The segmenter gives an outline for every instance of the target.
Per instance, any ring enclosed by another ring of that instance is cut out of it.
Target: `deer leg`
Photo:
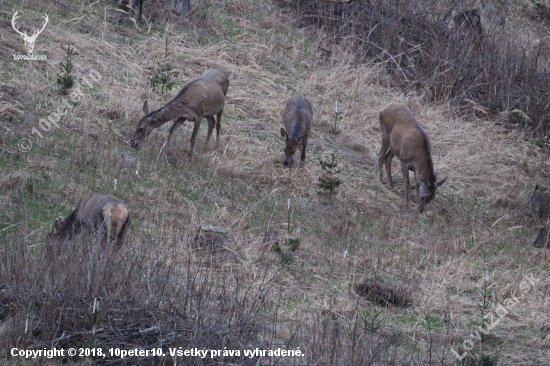
[[[420,200],[419,191],[420,186],[416,171],[417,170],[413,170],[414,174],[415,182],[415,187],[416,193],[417,203],[420,204]],[[409,175],[408,171],[407,173],[407,177]]]
[[[535,247],[540,248],[544,248],[545,244],[545,236],[546,238],[545,232],[545,228],[543,225],[538,231],[537,236],[533,244]]]
[[[404,181],[405,195],[405,202],[406,208],[408,208],[409,192],[410,181],[409,180],[409,169],[407,164],[402,163],[402,172]]]
[[[534,243],[535,247],[545,249],[550,243],[550,227],[548,224],[544,224],[539,230],[539,232],[536,239]]]
[[[121,248],[124,243],[127,230],[130,224],[131,220],[130,216],[129,214],[126,220],[126,221],[122,226],[118,234],[116,239],[117,251]]]
[[[109,233],[106,226],[106,221],[107,220],[103,219],[99,222],[99,225],[95,226],[96,225],[91,226],[91,235],[96,238],[100,248],[104,251],[106,247],[109,239]]]
[[[301,161],[304,162],[305,162],[306,154],[307,138],[303,140],[301,146],[300,145],[301,153]]]
[[[196,137],[198,133],[200,126],[201,122],[201,118],[197,117],[195,117],[194,121],[194,125],[190,142],[191,143],[190,160],[192,160],[194,146],[195,144]]]
[[[166,144],[167,147],[175,130],[185,122],[186,120],[184,117],[180,117],[175,121],[170,130],[169,133]]]
[[[142,14],[142,8],[143,0],[139,0],[139,13],[138,20],[142,21],[141,20]]]
[[[118,235],[116,239],[116,250],[120,250],[124,242],[125,235],[125,231],[123,228]]]
[[[389,188],[393,188],[393,182],[391,176],[391,163],[394,156],[395,156],[391,150],[391,148],[386,154],[384,159],[388,178],[388,182]],[[382,173],[379,174],[382,176]]]
[[[383,184],[383,179],[382,166],[386,158],[386,154],[388,151],[390,144],[390,136],[388,135],[383,135],[382,142],[382,146],[379,155],[379,162],[378,167],[380,176],[380,180]],[[390,179],[391,181],[391,176]]]
[[[223,112],[223,108],[221,111],[217,113],[216,131],[216,146],[218,143],[221,126],[221,117]]]
[[[205,145],[208,145],[209,140],[210,140],[216,123],[213,116],[206,116],[206,118],[208,122],[208,131],[206,140]]]

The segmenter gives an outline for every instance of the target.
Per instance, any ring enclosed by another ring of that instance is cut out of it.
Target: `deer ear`
[[[152,114],[148,119],[148,123],[150,123],[152,127],[156,128],[163,124],[163,115],[165,112],[164,108],[162,108],[162,109],[156,112],[151,112]]]
[[[441,180],[437,182],[436,181],[436,186],[438,187],[442,185],[446,181],[448,177],[446,177]]]
[[[149,114],[150,110],[149,109],[148,100],[145,100],[143,107],[143,111],[145,115]]]
[[[51,230],[53,234],[58,234],[61,228],[61,225],[63,221],[63,219],[62,217],[58,217],[54,222]]]
[[[281,136],[285,138],[287,137],[287,134],[284,128],[281,128],[280,133],[281,131]]]

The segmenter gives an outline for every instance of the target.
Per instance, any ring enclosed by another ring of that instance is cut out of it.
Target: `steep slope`
[[[384,70],[374,65],[355,65],[346,50],[335,51],[329,59],[317,48],[320,35],[312,28],[295,28],[293,20],[270,2],[241,1],[200,3],[189,19],[176,24],[171,16],[148,18],[136,28],[116,26],[117,12],[111,3],[10,1],[0,4],[0,128],[0,225],[0,288],[2,348],[49,347],[173,347],[208,349],[298,349],[305,353],[304,357],[262,359],[267,364],[410,364],[455,364],[451,347],[462,355],[472,332],[495,307],[514,296],[520,301],[487,336],[473,342],[472,354],[488,356],[510,364],[544,364],[548,359],[548,252],[531,246],[536,233],[527,202],[534,183],[550,180],[550,162],[540,149],[526,140],[520,130],[504,130],[485,120],[461,120],[446,105],[423,105],[418,97],[394,91]],[[431,137],[437,175],[450,177],[424,214],[402,208],[403,190],[398,162],[394,162],[395,192],[379,183],[376,167],[380,143],[379,110],[393,102],[406,103]],[[134,151],[128,143],[142,114],[143,99],[148,99],[153,109],[161,107],[185,84],[209,68],[221,68],[230,78],[220,144],[204,147],[206,124],[200,129],[193,162],[187,161],[191,124],[180,127],[170,145],[162,149],[170,124],[156,130]],[[76,241],[54,260],[42,254],[43,241],[55,217],[68,214],[88,190],[106,191],[126,201],[133,219],[122,254],[106,256],[84,241]],[[289,170],[282,167],[283,147],[279,132],[285,101],[300,92],[313,103],[314,119],[305,167]],[[23,52],[21,37],[10,27],[11,16],[18,10],[25,15],[27,28],[47,12],[51,21],[36,41],[35,54],[47,54],[47,62],[14,60],[11,54]],[[75,47],[74,66],[82,95],[63,97],[58,92],[56,76],[68,43]],[[323,171],[317,161],[336,154],[343,183],[332,200],[316,186]],[[377,283],[398,298],[406,298],[406,307],[386,307],[356,294],[357,283]],[[194,237],[199,225],[225,226],[230,232],[226,248],[198,248]],[[161,87],[151,88],[151,75],[169,63],[169,77],[178,87],[161,95]],[[40,127],[61,105],[65,115],[47,132]],[[257,364],[258,360],[240,355],[217,360],[237,364]],[[295,252],[284,246],[290,216],[291,236],[301,240]],[[522,293],[518,287],[527,275],[539,280],[535,289]],[[23,137],[33,143],[29,151],[21,151]],[[279,251],[270,239],[276,231]],[[159,363],[159,359],[147,358],[142,363]],[[335,121],[339,134],[331,134]]]

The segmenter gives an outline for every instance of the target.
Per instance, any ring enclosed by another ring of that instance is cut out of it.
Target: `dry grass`
[[[504,130],[487,120],[462,120],[446,105],[425,105],[415,94],[405,95],[389,88],[385,70],[371,65],[356,66],[347,52],[335,52],[329,61],[316,49],[316,31],[308,28],[294,29],[288,16],[278,13],[270,3],[241,0],[221,5],[205,1],[187,23],[167,25],[156,17],[149,28],[141,23],[139,32],[113,25],[114,12],[100,3],[41,4],[53,20],[37,42],[36,51],[48,53],[48,64],[1,60],[0,111],[1,147],[10,150],[0,157],[0,239],[3,260],[0,269],[2,348],[83,345],[132,347],[179,346],[186,348],[301,348],[307,357],[278,360],[284,364],[454,364],[449,346],[461,351],[461,339],[468,337],[480,320],[479,297],[486,274],[490,284],[490,300],[494,305],[512,296],[527,272],[542,280],[536,292],[521,302],[483,342],[483,352],[509,364],[546,364],[549,350],[547,333],[548,252],[532,247],[536,229],[529,215],[528,198],[535,183],[550,179],[550,162],[537,146],[526,142],[521,130]],[[149,88],[149,76],[164,58],[164,30],[170,39],[168,61],[174,66],[173,77],[182,85],[212,67],[225,71],[230,80],[219,146],[202,148],[207,129],[200,129],[194,162],[187,162],[191,126],[180,127],[168,148],[161,152],[169,127],[158,128],[135,152],[128,146],[146,97],[154,109],[169,101],[175,91],[160,95]],[[396,191],[391,191],[379,182],[376,166],[380,143],[378,112],[392,101],[407,104],[431,137],[437,175],[450,177],[424,215],[403,208],[402,180],[395,167]],[[108,191],[123,199],[130,208],[133,224],[120,257],[101,257],[77,241],[54,264],[43,260],[39,250],[55,217],[70,211],[89,189]],[[64,52],[57,44],[75,44],[77,72],[85,75],[93,68],[103,77],[61,121],[63,128],[45,133],[44,141],[32,136],[34,147],[27,155],[17,151],[17,143],[60,103],[55,87],[55,72]],[[305,166],[290,171],[282,167],[283,151],[279,132],[285,100],[302,92],[314,105],[314,121]],[[407,309],[381,307],[355,293],[352,286],[375,278],[395,292],[401,289],[412,299]],[[279,257],[263,239],[269,230],[285,231],[287,199],[291,200],[293,234],[302,241],[289,264],[282,265]],[[318,161],[336,151],[344,182],[332,202],[315,185],[322,172]],[[229,228],[227,250],[214,252],[194,248],[193,238],[200,224]],[[21,52],[21,39],[8,27],[13,8],[1,5],[0,47],[7,52]],[[328,142],[337,100],[340,114],[335,148]],[[99,298],[101,319],[95,324],[88,319],[94,300]],[[255,364],[259,360],[221,359],[218,363]],[[26,317],[32,318],[33,333],[24,332]],[[19,1],[12,7],[29,9],[29,2]],[[261,363],[276,364],[276,359],[262,359]]]
[[[322,31],[318,46],[329,58],[345,49],[348,53],[352,49],[355,62],[376,62],[387,70],[393,86],[420,95],[424,102],[450,103],[463,116],[492,117],[504,125],[529,127],[534,142],[548,149],[548,70],[549,53],[547,27],[543,22],[545,5],[538,3],[529,4],[524,1],[437,1],[417,0],[413,1],[325,2],[303,0],[295,2],[277,1],[284,9],[296,12],[302,24],[313,24]]]

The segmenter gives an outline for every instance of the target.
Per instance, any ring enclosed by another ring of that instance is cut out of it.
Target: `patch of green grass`
[[[300,307],[301,306],[306,305],[311,303],[311,300],[306,298],[302,296],[291,296],[284,299],[283,304],[284,308],[288,309],[289,310],[293,310]]]
[[[419,322],[419,318],[418,315],[412,313],[406,310],[400,309],[396,309],[396,311],[392,314],[390,314],[390,319],[397,322],[407,326],[410,327],[414,327]]]
[[[247,31],[247,29],[241,25],[238,21],[231,17],[225,15],[221,13],[217,13],[217,20],[221,25],[223,29],[223,35],[226,40],[232,40],[236,37],[241,35]]]
[[[22,189],[18,192],[14,201],[21,209],[14,212],[13,211],[12,224],[23,220],[29,228],[41,227],[39,226],[50,223],[52,218],[51,211],[52,205],[48,199],[48,194],[52,189],[49,181],[43,179],[31,177],[27,180]]]
[[[437,331],[444,329],[446,326],[446,321],[443,319],[439,319],[441,318],[431,315],[426,315],[421,323],[421,324],[426,330]]]
[[[524,135],[523,140],[524,141],[534,145],[538,147],[542,147],[543,145],[543,140],[540,138],[530,138]]]

